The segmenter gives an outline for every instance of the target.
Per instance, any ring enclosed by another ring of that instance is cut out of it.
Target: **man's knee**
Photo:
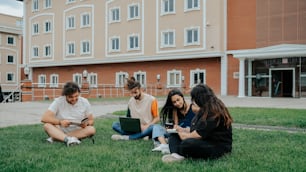
[[[96,133],[96,129],[92,126],[87,126],[86,128],[88,135],[89,136],[94,135]]]
[[[43,127],[45,131],[51,130],[49,129],[54,127],[55,126],[49,123],[45,123]]]

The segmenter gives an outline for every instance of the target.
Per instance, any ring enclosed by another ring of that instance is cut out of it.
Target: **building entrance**
[[[271,75],[270,82],[270,87],[269,89],[270,97],[295,97],[295,90],[294,92],[295,84],[295,72],[294,68],[282,68],[276,69],[272,68],[274,69],[270,69],[270,77]]]

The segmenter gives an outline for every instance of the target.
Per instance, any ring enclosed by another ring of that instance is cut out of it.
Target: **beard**
[[[133,97],[137,100],[140,100],[141,96],[141,93],[139,93],[139,95]]]

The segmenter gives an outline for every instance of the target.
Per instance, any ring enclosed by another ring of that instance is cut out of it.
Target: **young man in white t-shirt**
[[[54,100],[47,110],[43,115],[41,120],[44,124],[44,128],[45,132],[50,136],[46,141],[52,142],[55,140],[65,142],[68,146],[81,143],[79,139],[89,137],[94,135],[96,131],[93,126],[94,122],[94,118],[91,110],[91,106],[87,99],[80,96],[80,88],[75,82],[69,82],[65,84],[63,90],[62,95]]]

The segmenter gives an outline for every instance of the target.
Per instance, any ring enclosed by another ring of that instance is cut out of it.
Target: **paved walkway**
[[[41,116],[48,107],[51,102],[16,102],[12,103],[0,104],[0,127],[5,127],[17,125],[32,124],[36,124],[40,123]],[[306,109],[306,98],[269,98],[251,97],[239,98],[232,96],[228,96],[224,97],[220,97],[227,107],[261,107],[265,108],[269,107],[278,108],[301,109]],[[113,111],[126,110],[127,106],[127,100],[121,100],[119,101],[112,101],[92,102],[92,107],[95,117],[105,117],[112,116]],[[237,124],[235,124],[234,127],[241,128],[251,128],[253,127]],[[159,106],[162,106],[164,104],[164,100],[159,99]],[[268,128],[263,127],[259,128],[267,130]],[[190,98],[186,97],[186,100],[190,100]]]

